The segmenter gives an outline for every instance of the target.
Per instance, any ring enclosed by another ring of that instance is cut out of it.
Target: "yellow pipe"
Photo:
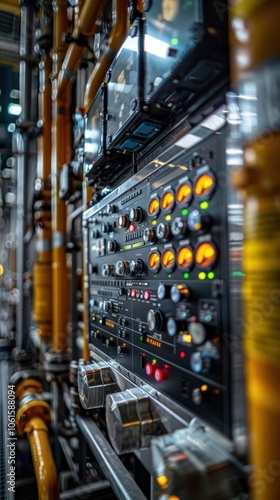
[[[54,500],[59,499],[59,491],[57,474],[55,465],[53,459],[49,441],[48,429],[44,421],[40,418],[34,416],[25,427],[25,432],[28,438],[35,472],[38,490],[38,500]]]
[[[36,380],[31,378],[22,381],[17,384],[16,391],[16,396],[20,403],[19,407],[16,414],[16,425],[19,436],[26,432],[29,442],[37,483],[39,500],[59,500],[59,489],[56,468],[53,458],[49,442],[48,428],[45,422],[50,422],[51,418],[49,405],[44,401],[31,396],[42,391],[42,384]],[[24,397],[30,395],[28,400],[24,403]]]
[[[95,23],[99,15],[106,4],[106,0],[101,0],[97,2],[93,0],[86,0],[82,8],[80,15],[73,32],[73,39],[76,40],[70,44],[64,59],[61,70],[58,76],[57,93],[57,98],[61,105],[63,105],[66,90],[73,81],[82,59],[83,55],[86,50],[85,46],[78,44],[81,39],[86,42],[92,37],[95,29]]]
[[[115,0],[115,5],[113,9],[116,13],[115,22],[108,42],[108,46],[100,61],[96,65],[87,82],[84,103],[84,113],[87,112],[98,90],[105,78],[107,72],[115,56],[124,40],[127,30],[127,4],[122,0]]]
[[[280,317],[280,262],[279,258],[280,234],[280,132],[268,129],[260,130],[257,137],[251,137],[244,146],[244,170],[236,173],[233,179],[235,184],[244,194],[245,203],[244,242],[244,269],[245,277],[243,293],[244,299],[244,340],[248,405],[248,418],[250,437],[250,461],[254,468],[249,480],[252,500],[278,500],[280,488],[280,440],[279,427],[280,413],[279,390],[280,368],[280,335],[279,331]],[[254,81],[258,82],[257,72],[264,68],[269,76],[273,79],[272,64],[273,58],[280,54],[280,37],[278,23],[280,15],[280,3],[276,0],[248,0],[236,3],[231,22],[232,28],[231,38],[232,48],[232,74],[234,82],[238,86],[239,82]],[[258,96],[258,109],[265,109],[267,105],[266,97]],[[269,39],[270,44],[263,42]]]

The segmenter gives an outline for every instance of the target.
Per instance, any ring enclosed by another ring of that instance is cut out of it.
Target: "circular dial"
[[[168,271],[172,271],[174,269],[176,260],[175,255],[175,251],[172,249],[168,249],[164,251],[161,258],[161,262],[164,269]]]
[[[129,262],[123,261],[118,261],[116,264],[116,274],[119,276],[129,276],[130,272],[130,267]]]
[[[170,226],[163,223],[160,223],[157,227],[156,232],[156,236],[157,234],[158,239],[168,239],[168,238],[170,234]]]
[[[119,228],[127,228],[129,224],[129,219],[128,215],[124,214],[126,215],[120,215],[118,218],[118,222]]]
[[[196,373],[207,373],[209,370],[211,366],[211,358],[208,356],[198,351],[192,353],[190,360],[190,365],[192,370]]]
[[[171,299],[174,303],[178,303],[180,300],[188,298],[190,293],[189,289],[184,286],[185,285],[177,284],[179,285],[172,285],[171,290]]]
[[[192,188],[190,184],[186,182],[185,183],[180,185],[181,186],[177,189],[176,196],[176,201],[181,204],[187,205],[190,203],[192,196]]]
[[[104,277],[113,276],[115,273],[115,265],[113,264],[103,264],[102,269],[102,274]]]
[[[164,298],[168,298],[169,294],[168,291],[170,290],[162,283],[161,282],[158,286],[157,292],[157,296],[159,300],[163,300]]]
[[[108,241],[107,242],[107,250],[109,253],[113,253],[115,252],[117,247],[116,242],[115,240],[110,240]]]
[[[129,218],[131,222],[141,223],[143,216],[143,212],[140,206],[135,208],[131,208],[129,214]]]
[[[215,247],[212,243],[208,242],[205,242],[200,244],[197,248],[195,252],[195,261],[198,266],[202,268],[208,268],[213,266],[216,260],[217,256],[217,252]]]
[[[166,327],[168,335],[172,337],[176,335],[178,331],[178,328],[176,320],[172,317],[169,317],[167,321]]]
[[[199,231],[204,230],[208,227],[210,222],[210,218],[206,215],[202,215],[198,210],[193,210],[190,214],[188,218],[188,226],[189,230],[195,232]]]
[[[197,345],[201,344],[205,341],[206,337],[206,331],[204,325],[198,321],[198,318],[194,317],[190,319],[190,322],[188,327],[188,331],[191,336],[192,340],[193,343]]]
[[[144,264],[142,260],[140,259],[136,259],[138,260],[132,260],[130,263],[130,270],[131,274],[138,275],[142,274],[144,268]]]
[[[158,271],[160,267],[160,253],[158,252],[152,252],[149,256],[148,264],[150,269],[153,271]]]
[[[154,242],[156,238],[156,236],[155,231],[151,228],[145,228],[144,231],[143,235],[143,239],[145,243]]]
[[[187,225],[186,221],[182,220],[180,217],[176,217],[172,222],[171,227],[171,231],[172,235],[176,236],[183,235],[186,233],[187,229]]]
[[[159,215],[160,205],[160,200],[157,198],[152,198],[150,202],[148,208],[148,213],[150,216],[157,217],[158,213]]]
[[[177,254],[177,263],[181,268],[188,269],[190,268],[193,262],[193,253],[192,248],[188,246],[183,246],[185,247],[181,247]]]
[[[147,318],[148,329],[151,331],[157,330],[161,330],[161,329],[163,325],[163,317],[161,311],[157,310],[152,310],[152,309],[148,311]]]
[[[162,198],[161,203],[162,210],[166,212],[170,212],[173,208],[175,203],[175,197],[173,191],[169,191],[165,193],[164,194]]]
[[[199,176],[195,182],[194,187],[194,193],[196,197],[202,200],[210,198],[214,191],[216,186],[214,175],[213,173],[209,171],[209,172],[203,174]]]

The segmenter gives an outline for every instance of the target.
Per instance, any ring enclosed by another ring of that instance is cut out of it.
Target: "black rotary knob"
[[[129,214],[129,218],[131,222],[134,222],[139,223],[142,221],[143,217],[143,212],[140,206],[135,208],[131,208]]]
[[[157,330],[161,330],[163,325],[163,316],[160,310],[152,310],[152,309],[148,311],[147,317],[148,329],[151,331]]]
[[[144,262],[140,259],[135,259],[137,260],[132,260],[130,263],[130,273],[133,275],[140,275],[143,273],[144,267]]]
[[[150,228],[145,228],[143,235],[143,239],[145,243],[147,243],[151,242],[151,243],[155,242],[156,237],[156,233],[155,233],[154,229]]]
[[[163,223],[160,223],[157,227],[156,232],[157,238],[161,240],[162,239],[168,239],[170,235],[170,226]]]
[[[113,276],[114,276],[115,272],[115,265],[113,264],[103,264],[102,269],[102,276],[106,277]]]
[[[129,219],[128,215],[124,214],[126,215],[120,215],[118,218],[118,224],[120,228],[127,228],[129,224]]]
[[[129,262],[125,261],[118,261],[116,264],[116,275],[121,277],[124,276],[129,276],[130,274],[130,267]]]

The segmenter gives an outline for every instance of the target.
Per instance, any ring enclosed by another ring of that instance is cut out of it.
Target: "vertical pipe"
[[[253,466],[250,482],[252,500],[275,500],[279,499],[280,483],[280,437],[279,430],[280,410],[279,389],[280,367],[280,292],[280,266],[279,253],[280,231],[280,107],[279,74],[280,34],[279,30],[280,4],[278,0],[243,0],[236,3],[231,20],[231,38],[232,72],[233,81],[240,96],[241,120],[244,142],[244,166],[242,171],[236,173],[234,180],[236,186],[243,191],[245,200],[244,243],[244,268],[245,278],[243,294],[244,298],[244,346],[245,350],[248,408],[248,419],[250,438],[250,459]]]
[[[16,257],[17,285],[20,296],[17,311],[16,327],[17,329],[16,344],[20,349],[24,347],[25,339],[29,325],[29,318],[26,314],[27,307],[27,298],[24,293],[24,274],[26,270],[27,249],[24,243],[24,234],[25,214],[27,210],[26,202],[27,198],[27,176],[30,171],[30,159],[29,155],[31,146],[31,142],[28,136],[28,132],[24,125],[27,122],[31,122],[34,117],[32,114],[32,65],[29,59],[33,52],[33,7],[27,2],[22,4],[21,8],[20,47],[20,55],[22,59],[19,66],[19,81],[20,95],[19,104],[21,105],[22,111],[20,116],[21,132],[17,131],[15,137],[17,160],[17,221],[16,226],[17,248]]]
[[[70,107],[70,92],[65,92],[65,103],[62,108],[56,99],[53,103],[52,139],[51,179],[52,201],[52,249],[53,309],[53,348],[56,352],[60,351],[65,352],[68,346],[68,334],[67,330],[69,302],[68,283],[68,277],[65,246],[66,228],[66,209],[65,202],[59,198],[59,175],[64,163],[70,162],[71,156],[71,130]],[[62,40],[62,35],[67,32],[68,25],[67,16],[67,3],[63,0],[57,0],[54,4],[54,37],[53,60],[53,73],[55,77],[53,83],[53,96],[56,96],[57,90],[57,79],[67,48],[66,44]]]

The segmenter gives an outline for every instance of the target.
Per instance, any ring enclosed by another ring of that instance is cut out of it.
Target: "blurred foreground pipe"
[[[280,409],[279,389],[280,369],[280,261],[279,257],[280,237],[280,102],[279,76],[280,34],[279,28],[280,3],[276,0],[245,0],[238,2],[233,10],[231,22],[232,32],[231,48],[232,60],[232,75],[237,93],[241,95],[240,106],[248,105],[241,110],[241,128],[244,140],[244,169],[235,173],[234,180],[235,186],[242,190],[245,199],[244,256],[244,346],[245,350],[250,441],[250,459],[253,466],[250,482],[252,500],[278,500],[280,488],[280,436],[279,431]]]

